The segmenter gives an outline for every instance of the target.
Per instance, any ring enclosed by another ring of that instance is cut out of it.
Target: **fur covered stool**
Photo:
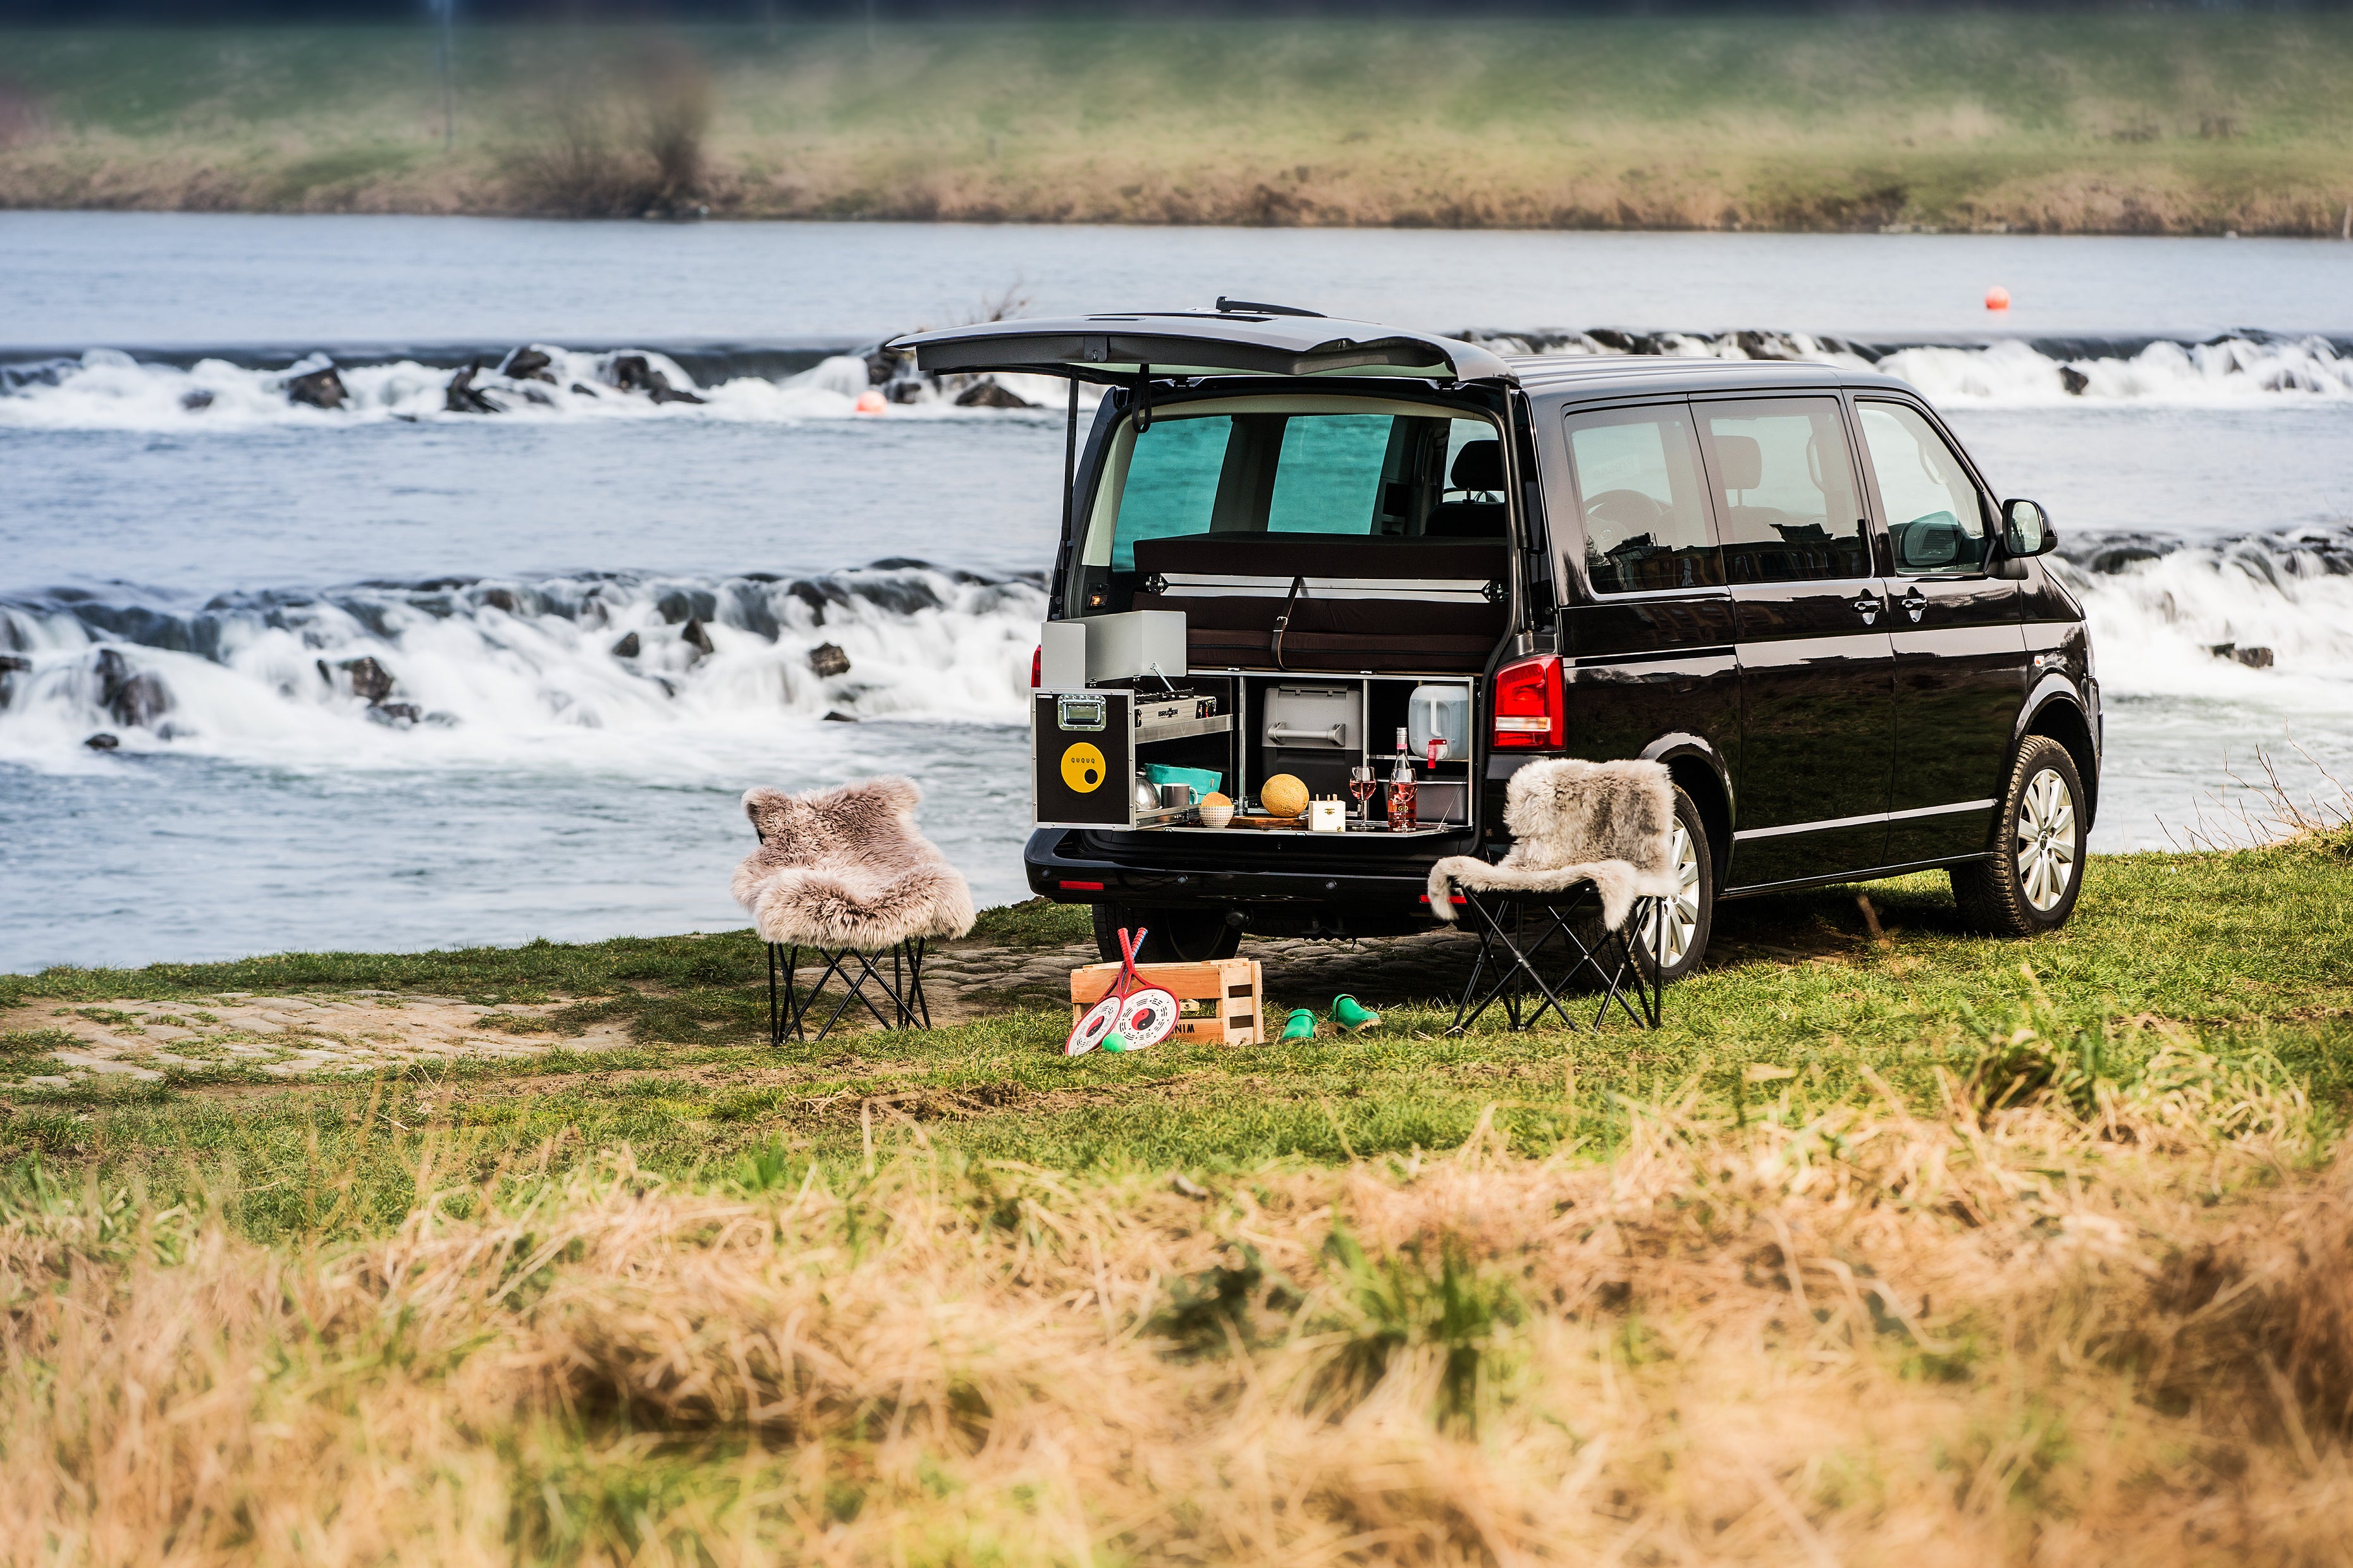
[[[854,1002],[862,1004],[883,1027],[931,1026],[921,973],[928,941],[961,936],[971,929],[976,915],[967,881],[913,825],[922,790],[907,777],[883,776],[795,796],[768,787],[748,790],[742,801],[761,845],[739,865],[733,880],[733,895],[747,910],[768,949],[771,1044],[780,1046],[787,1035],[804,1038],[805,1019],[829,981],[839,978],[844,993],[815,1036],[820,1041]],[[794,990],[800,947],[809,947],[822,968],[804,996]]]
[[[1462,1032],[1500,996],[1514,1030],[1532,1026],[1549,1011],[1577,1028],[1559,993],[1585,975],[1604,991],[1592,1023],[1597,1028],[1616,1003],[1639,1025],[1655,1028],[1661,1022],[1660,952],[1663,907],[1679,890],[1672,857],[1673,795],[1667,768],[1648,760],[1595,763],[1566,758],[1533,761],[1511,775],[1504,818],[1515,841],[1498,863],[1462,855],[1440,858],[1429,873],[1428,889],[1433,913],[1443,921],[1456,919],[1454,889],[1481,929],[1481,945],[1450,1032]],[[1527,999],[1535,1002],[1525,1021],[1520,1011]]]

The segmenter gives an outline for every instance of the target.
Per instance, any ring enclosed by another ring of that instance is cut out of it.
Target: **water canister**
[[[1445,742],[1443,755],[1457,759],[1467,759],[1471,752],[1471,689],[1463,685],[1424,685],[1416,687],[1409,695],[1408,714],[1410,746],[1415,756],[1427,757],[1430,742],[1435,738]]]

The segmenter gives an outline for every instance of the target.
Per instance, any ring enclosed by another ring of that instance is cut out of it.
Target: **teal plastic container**
[[[1196,803],[1205,795],[1219,791],[1223,775],[1220,771],[1158,764],[1147,764],[1145,771],[1148,781],[1155,785],[1182,784],[1193,786]]]

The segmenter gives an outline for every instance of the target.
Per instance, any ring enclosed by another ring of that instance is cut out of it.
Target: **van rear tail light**
[[[1029,685],[1033,690],[1039,689],[1042,684],[1042,643],[1034,649],[1030,669]]]
[[[1561,748],[1567,743],[1561,663],[1557,656],[1542,655],[1514,662],[1499,670],[1494,679],[1493,746],[1499,749]]]

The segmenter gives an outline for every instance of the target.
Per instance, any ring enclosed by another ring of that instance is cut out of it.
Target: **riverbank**
[[[1725,905],[1713,967],[1670,994],[1665,1030],[1443,1038],[1433,970],[1327,946],[1312,970],[1283,943],[1260,943],[1279,1006],[1353,984],[1388,1014],[1371,1034],[1280,1049],[1173,1048],[1063,1061],[1053,997],[1010,995],[934,1033],[765,1047],[755,945],[744,934],[406,955],[284,955],[236,964],[0,977],[0,1504],[30,1538],[204,1563],[679,1560],[944,1563],[1702,1561],[1724,1563],[2321,1560],[2353,1498],[2353,1190],[2340,1147],[2353,1093],[2353,934],[2343,834],[2255,852],[2095,858],[2075,921],[2031,944],[1967,937],[1936,880]],[[538,1043],[522,1057],[430,1051],[358,1078],[278,1059],[29,1082],[69,1031],[180,1041],[255,994],[397,1010],[427,994],[464,1005],[476,1036]],[[1081,931],[1071,910],[995,910],[953,956],[967,970],[1053,966]]]
[[[2353,220],[2352,114],[2337,88],[2353,69],[2353,17],[2289,15],[2022,16],[1170,24],[1045,22],[982,26],[691,28],[659,34],[521,27],[461,30],[448,121],[427,29],[16,30],[0,86],[0,206],[236,210],[1303,226],[2277,235],[2337,237]]]

